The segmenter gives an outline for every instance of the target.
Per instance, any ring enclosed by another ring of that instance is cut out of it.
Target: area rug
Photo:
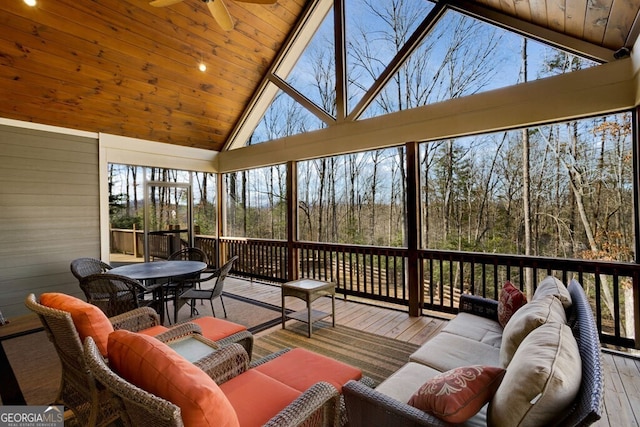
[[[227,316],[226,320],[246,326],[250,332],[255,333],[269,328],[281,322],[281,307],[254,300],[230,293],[224,291],[223,295]],[[196,307],[200,310],[206,309],[200,313],[204,315],[211,315],[211,309],[207,300],[203,306],[196,304]],[[224,314],[218,298],[214,303],[215,314],[222,318]],[[185,314],[187,309],[185,307]]]
[[[377,384],[384,380],[408,361],[409,355],[417,349],[417,345],[354,329],[345,326],[337,325],[334,329],[329,322],[315,322],[311,339],[307,337],[307,325],[301,322],[291,321],[286,324],[287,329],[278,329],[266,335],[255,339],[253,353],[254,360],[284,348],[290,348],[301,347],[336,359],[361,369],[365,375],[373,379]]]

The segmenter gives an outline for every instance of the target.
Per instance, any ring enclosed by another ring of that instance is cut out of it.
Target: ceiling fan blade
[[[222,28],[227,31],[233,29],[234,25],[231,16],[228,11],[223,1],[224,0],[210,0],[206,2],[211,13],[215,19]]]
[[[273,4],[277,2],[277,0],[237,0],[235,1],[247,3],[262,4]]]
[[[163,7],[172,5],[180,2],[184,0],[155,0],[148,3],[152,6],[157,7]]]

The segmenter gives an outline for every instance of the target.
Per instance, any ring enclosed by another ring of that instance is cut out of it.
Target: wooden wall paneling
[[[500,0],[500,9],[504,12],[509,14],[514,15],[516,14],[516,10],[515,3],[519,0]]]
[[[560,32],[564,32],[565,28],[566,14],[566,9],[565,0],[547,0],[547,24],[550,29]]]
[[[588,2],[585,17],[585,25],[584,38],[588,41],[598,44],[603,44],[607,21],[613,1],[614,0],[600,0],[597,2]]]
[[[3,244],[0,248],[0,309],[7,318],[27,313],[23,300],[29,292],[40,293],[54,290],[81,295],[76,279],[70,274],[69,265],[71,259],[82,256],[99,256],[99,220],[98,169],[97,140],[93,138],[31,130],[1,125],[0,130],[0,180],[3,184],[0,188],[0,234]]]
[[[587,3],[588,0],[572,0],[566,4],[565,30],[568,34],[578,38],[582,38],[584,34]]]
[[[531,18],[532,22],[544,27],[548,27],[548,19],[546,1],[542,1],[531,0],[530,2]]]
[[[240,19],[250,20],[262,15],[269,18],[256,20],[255,25],[245,24],[245,32],[227,33],[218,27],[205,5],[187,3],[166,8],[154,8],[145,3],[98,1],[89,3],[61,0],[40,5],[34,9],[26,8],[18,2],[9,3],[0,16],[0,37],[7,42],[0,49],[15,53],[6,59],[14,69],[29,70],[31,79],[16,74],[3,76],[11,81],[9,92],[22,92],[32,97],[42,96],[46,108],[38,112],[21,105],[1,115],[21,120],[31,120],[46,111],[48,117],[62,117],[57,111],[46,109],[59,103],[62,110],[82,112],[71,126],[81,129],[114,133],[134,137],[212,149],[220,148],[232,124],[237,120],[254,89],[305,2],[282,1],[287,5],[235,7]],[[201,58],[208,64],[207,73],[200,73],[196,67]],[[132,115],[143,119],[140,125],[134,125],[131,120]],[[57,125],[61,123],[46,119],[39,122]],[[91,127],[95,122],[103,122],[101,126]],[[29,107],[38,103],[25,101]],[[42,90],[36,94],[34,87]]]
[[[612,5],[607,24],[604,39],[604,43],[616,50],[621,47],[625,46],[627,36],[636,18],[636,13],[640,5],[640,0],[614,0]]]
[[[515,5],[515,13],[518,18],[529,21],[531,18],[531,6],[529,0],[520,0],[515,2],[514,7]]]
[[[25,54],[34,46],[45,46],[37,49],[46,51],[56,56],[73,59],[77,66],[93,66],[101,68],[111,73],[111,78],[115,80],[122,79],[131,73],[131,78],[151,83],[162,82],[163,78],[175,81],[180,90],[178,94],[202,99],[206,97],[210,99],[212,94],[218,97],[212,100],[218,103],[230,103],[224,107],[232,105],[225,91],[233,86],[222,87],[215,92],[203,84],[192,85],[188,83],[195,77],[203,78],[204,74],[197,72],[195,59],[190,58],[189,67],[175,61],[172,53],[156,56],[160,62],[153,64],[141,57],[141,51],[125,42],[115,44],[105,35],[96,35],[97,43],[87,41],[65,32],[50,30],[33,35],[28,28],[28,21],[20,26],[17,19],[10,21],[4,31],[11,31],[12,37],[29,40],[32,44],[24,46]],[[22,29],[22,33],[14,31]],[[22,49],[19,45],[14,49]],[[109,48],[108,41],[113,45]],[[200,92],[210,92],[206,95]],[[47,34],[52,31],[56,34]],[[239,82],[241,77],[237,76]]]

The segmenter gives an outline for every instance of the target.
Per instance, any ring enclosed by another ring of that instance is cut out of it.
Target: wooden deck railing
[[[603,343],[628,348],[637,348],[640,331],[640,287],[640,265],[627,263],[434,250],[419,250],[416,254],[419,261],[417,267],[422,309],[450,313],[457,313],[459,294],[466,293],[496,299],[503,284],[507,279],[524,290],[525,276],[529,274],[534,285],[548,274],[553,274],[567,284],[572,277],[580,282],[590,298]],[[339,293],[405,306],[409,306],[408,269],[409,250],[405,248],[376,247],[308,242],[295,242],[293,246],[299,263],[294,268],[300,278],[310,278],[335,282]],[[214,260],[219,249],[225,259],[233,255],[240,256],[234,267],[234,274],[275,282],[284,282],[290,280],[287,276],[289,259],[287,241],[275,240],[196,236],[196,246],[203,248]]]

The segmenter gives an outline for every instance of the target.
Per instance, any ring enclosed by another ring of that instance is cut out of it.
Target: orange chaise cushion
[[[201,327],[203,336],[211,340],[216,341],[225,338],[242,331],[247,330],[245,326],[225,320],[216,318],[211,316],[206,316],[190,320],[190,323],[198,324]]]
[[[295,348],[264,364],[258,366],[254,369],[267,375],[302,392],[318,382],[322,381],[331,383],[340,393],[344,384],[350,380],[359,380],[362,376],[361,370],[331,358],[300,348]]]
[[[164,332],[169,330],[170,329],[162,325],[156,325],[149,328],[137,331],[136,332],[151,336],[156,336]]]
[[[188,361],[167,345],[152,337],[123,330],[119,330],[110,334],[108,339],[110,367],[125,379],[143,389],[180,407],[183,422],[186,427],[213,426],[219,427],[239,426],[238,418],[229,401],[215,382],[203,371]]]
[[[86,302],[73,296],[61,293],[45,293],[40,296],[40,303],[45,306],[70,313],[75,326],[82,342],[88,336],[92,337],[102,355],[106,357],[107,353],[107,344],[109,334],[114,331],[112,324],[104,313],[96,306]]]
[[[234,408],[242,427],[255,427],[262,426],[299,396],[300,392],[252,368],[220,385],[220,387]]]

